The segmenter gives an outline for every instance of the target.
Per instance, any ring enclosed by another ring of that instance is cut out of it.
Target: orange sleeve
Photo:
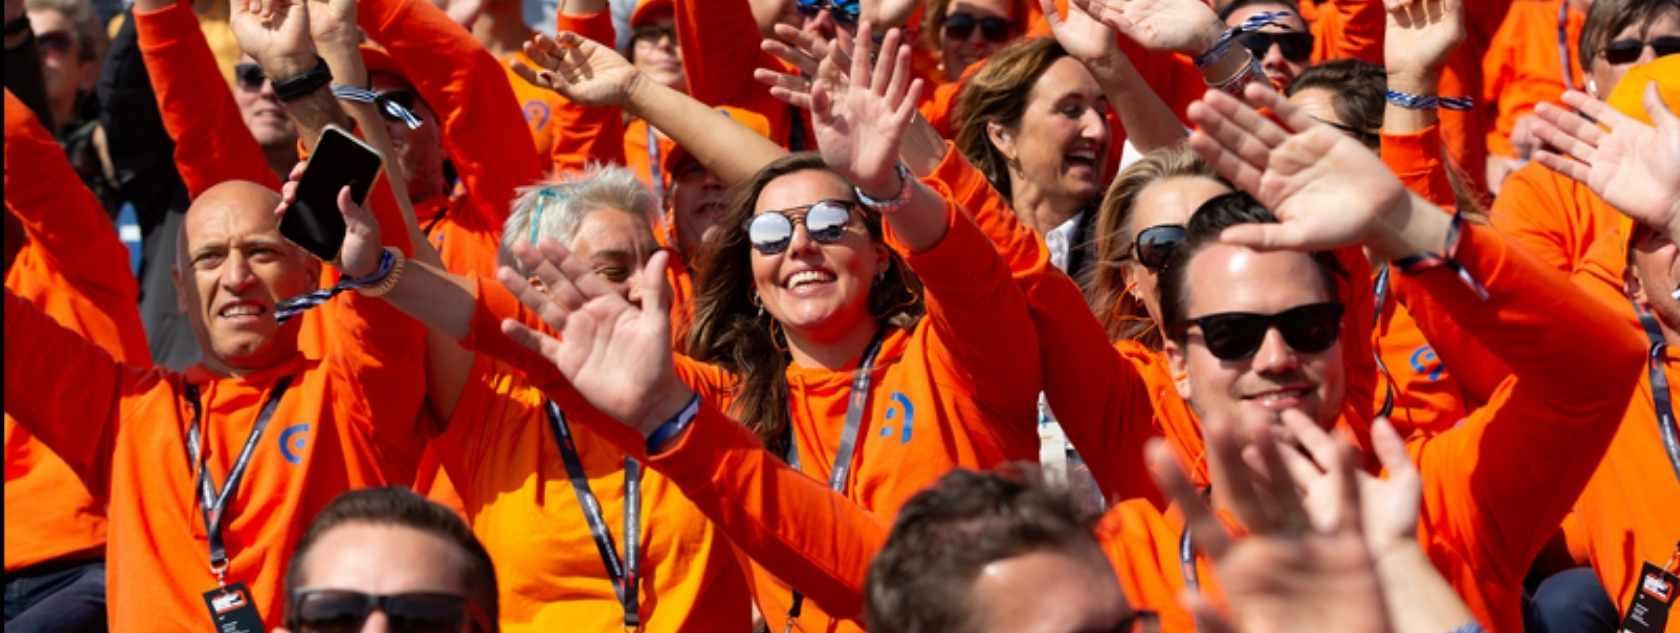
[[[443,143],[476,212],[472,216],[490,235],[500,235],[516,188],[536,181],[545,171],[520,107],[498,61],[471,36],[433,4],[419,0],[367,0],[359,6],[359,22],[370,38],[386,47],[408,81],[412,83],[440,121]]]
[[[1513,3],[1490,44],[1482,63],[1483,99],[1497,107],[1496,119],[1487,136],[1490,151],[1501,156],[1516,157],[1510,138],[1519,119],[1531,113],[1538,103],[1559,100],[1566,89],[1565,80],[1577,88],[1585,85],[1575,47],[1585,17],[1577,12],[1568,10],[1564,23],[1564,33],[1558,34],[1558,12],[1566,6],[1563,0],[1520,0]],[[1567,55],[1570,61],[1569,77],[1565,77],[1561,55]]]
[[[277,191],[281,184],[247,126],[206,41],[190,3],[179,2],[151,12],[134,11],[139,46],[152,83],[165,129],[175,143],[175,162],[191,199],[217,183],[230,180],[248,180]]]
[[[1408,133],[1381,133],[1381,154],[1383,161],[1402,181],[1411,191],[1443,209],[1450,210],[1457,208],[1457,200],[1449,179],[1443,159],[1439,125],[1431,125],[1421,131]]]
[[[1548,267],[1565,272],[1574,271],[1576,263],[1570,253],[1578,246],[1569,225],[1572,214],[1565,207],[1569,206],[1570,196],[1559,187],[1561,180],[1537,163],[1518,170],[1507,178],[1489,213],[1492,224]]]
[[[580,171],[591,162],[612,165],[623,164],[625,155],[623,142],[624,130],[623,114],[619,108],[586,106],[561,97],[554,113],[556,135],[550,157],[554,173],[561,174]],[[613,31],[610,12],[603,11],[584,16],[560,16],[559,25],[563,32],[569,30],[611,46]]]
[[[779,60],[760,50],[761,37],[747,2],[735,0],[675,0],[674,18],[690,96],[709,106],[730,105],[754,111],[765,116],[769,122],[772,140],[779,144],[788,144],[792,133],[794,109],[770,95],[769,87],[753,79],[753,71],[761,66],[793,73]],[[814,140],[807,138],[803,142],[804,150],[814,145]]]
[[[1585,294],[1563,275],[1534,258],[1491,228],[1466,224],[1456,254],[1457,261],[1487,289],[1488,299],[1480,301],[1454,273],[1442,266],[1414,276],[1401,276],[1396,283],[1415,284],[1509,367],[1512,374],[1488,403],[1451,431],[1413,444],[1411,449],[1425,481],[1423,518],[1427,528],[1447,536],[1490,584],[1521,583],[1534,555],[1553,535],[1585,485],[1618,428],[1640,371],[1644,346],[1636,331],[1626,327],[1616,312]],[[1563,341],[1578,338],[1580,332],[1595,332],[1592,345],[1536,345],[1535,341]]]
[[[559,10],[556,17],[557,23],[557,33],[570,32],[594,41],[610,48],[616,48],[616,33],[610,11],[604,11],[583,15],[571,15]]]
[[[1385,8],[1381,0],[1331,0],[1325,5],[1307,6],[1315,0],[1300,0],[1304,16],[1311,9],[1310,29],[1314,36],[1314,45],[1312,59],[1315,64],[1338,59],[1357,59],[1381,66],[1384,60],[1383,53],[1386,18]]]

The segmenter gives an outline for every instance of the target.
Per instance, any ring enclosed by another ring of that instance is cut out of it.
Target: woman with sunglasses
[[[940,85],[956,82],[967,68],[981,61],[1026,31],[1026,3],[1022,0],[930,0],[923,5],[922,24],[922,44],[926,50],[936,53],[931,61],[936,64],[934,75]]]

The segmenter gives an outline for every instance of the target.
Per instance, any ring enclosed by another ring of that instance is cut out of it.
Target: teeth
[[[814,270],[802,271],[791,276],[786,284],[788,288],[793,289],[808,283],[819,283],[828,280],[828,275],[820,271]]]
[[[259,315],[261,311],[260,307],[249,304],[237,304],[223,309],[221,314],[225,317],[252,316]]]

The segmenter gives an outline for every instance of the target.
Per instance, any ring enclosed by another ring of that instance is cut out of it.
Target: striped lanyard
[[[563,413],[553,400],[545,400],[544,408],[569,478],[608,576],[623,610],[623,626],[626,631],[639,631],[642,625],[639,612],[640,548],[640,492],[642,468],[639,462],[627,456],[624,460],[625,484],[624,531],[625,547],[622,560],[605,520],[601,506],[591,489],[572,435]]]

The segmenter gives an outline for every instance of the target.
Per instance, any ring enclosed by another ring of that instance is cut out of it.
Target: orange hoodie
[[[1518,155],[1510,139],[1518,120],[1532,113],[1536,105],[1543,102],[1557,102],[1568,87],[1579,89],[1585,86],[1585,78],[1576,49],[1586,15],[1567,7],[1565,0],[1515,0],[1493,38],[1482,62],[1483,85],[1482,99],[1497,107],[1497,118],[1487,137],[1487,146],[1493,154],[1513,158]],[[1568,61],[1569,67],[1566,75],[1564,60]]]
[[[27,238],[6,275],[5,288],[34,304],[55,323],[76,332],[112,356],[141,366],[151,361],[137,309],[138,286],[128,267],[127,253],[97,200],[84,188],[54,139],[10,91],[5,91],[5,191],[7,215],[17,220]],[[102,557],[106,536],[104,501],[95,499],[66,463],[10,417],[10,406],[5,417],[5,505],[4,570],[9,574],[42,562]]]
[[[1487,289],[1491,298],[1480,302],[1452,272],[1439,268],[1417,275],[1396,277],[1397,286],[1417,285],[1412,294],[1429,298],[1504,359],[1514,372],[1489,403],[1452,430],[1412,438],[1406,445],[1423,478],[1423,500],[1417,539],[1427,555],[1490,632],[1521,632],[1521,583],[1535,554],[1556,531],[1617,430],[1635,379],[1641,347],[1638,337],[1620,326],[1619,316],[1489,228],[1466,225],[1456,257]],[[1147,516],[1153,510],[1133,504],[1110,514],[1141,513],[1146,520],[1122,517],[1129,529],[1109,539],[1106,547],[1130,593],[1140,587],[1144,605],[1177,614],[1175,596],[1184,583],[1176,551],[1182,523]],[[1589,330],[1606,334],[1591,346],[1536,346],[1535,340],[1559,340]],[[1192,631],[1182,616],[1166,620],[1168,631]],[[1204,588],[1216,583],[1204,563],[1199,576]]]

